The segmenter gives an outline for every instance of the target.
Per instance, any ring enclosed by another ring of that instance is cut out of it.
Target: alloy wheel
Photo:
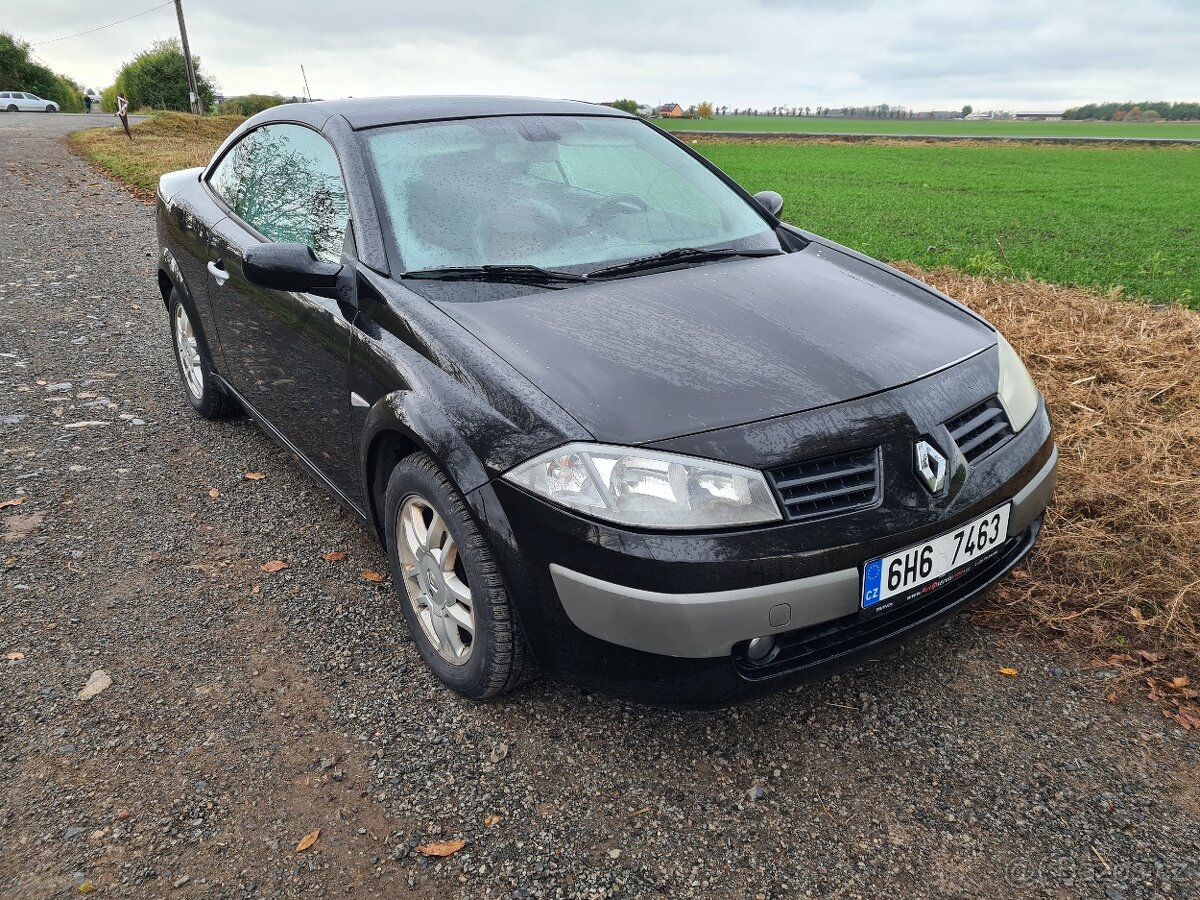
[[[397,516],[396,530],[399,560],[407,598],[429,642],[443,659],[452,665],[463,666],[471,657],[476,629],[473,598],[455,540],[450,533],[442,516],[422,497],[413,494],[403,502]]]
[[[188,314],[182,303],[177,302],[175,306],[174,323],[174,330],[176,350],[182,374],[189,393],[198,401],[204,397],[204,375],[196,336]]]

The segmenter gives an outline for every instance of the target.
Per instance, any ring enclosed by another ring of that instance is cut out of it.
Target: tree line
[[[1141,101],[1118,103],[1114,102],[1094,103],[1067,110],[1064,114],[1064,118],[1073,120],[1092,119],[1111,121],[1153,121],[1163,119],[1170,121],[1191,120],[1200,119],[1200,102]]]
[[[970,115],[974,108],[969,104],[965,105],[958,111],[914,111],[899,105],[895,106],[885,103],[875,105],[834,107],[824,106],[774,106],[764,109],[749,107],[743,108],[724,105],[718,106],[707,101],[682,108],[685,118],[708,118],[731,115],[742,116],[829,117],[894,119],[929,119],[959,113],[963,116]],[[641,104],[631,99],[620,99],[608,105],[634,114]],[[995,112],[994,118],[1011,118],[1011,113]]]
[[[62,111],[76,112],[84,110],[84,92],[81,86],[68,77],[58,74],[33,59],[30,45],[6,32],[0,32],[0,91],[12,90],[28,92],[57,103]]]

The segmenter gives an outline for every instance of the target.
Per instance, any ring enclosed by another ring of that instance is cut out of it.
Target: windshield
[[[701,163],[639,120],[603,117],[520,116],[413,124],[370,132],[367,141],[396,245],[407,271],[485,265],[533,265],[548,268],[594,267],[686,247],[780,250],[778,240],[766,220]]]

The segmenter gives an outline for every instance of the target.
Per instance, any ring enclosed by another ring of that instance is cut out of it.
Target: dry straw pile
[[[907,266],[910,272],[983,314],[1002,330],[1027,363],[1049,404],[1061,453],[1058,488],[1041,541],[1025,566],[981,604],[978,616],[1101,650],[1140,648],[1172,651],[1176,664],[1200,660],[1200,317],[1187,309],[1120,302],[1080,290],[1034,282],[999,281],[962,275],[950,270],[923,271]]]

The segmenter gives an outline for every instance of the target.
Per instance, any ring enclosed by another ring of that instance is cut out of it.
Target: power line
[[[173,5],[174,0],[169,0],[159,5],[141,12],[116,21],[87,30],[76,33],[42,41],[32,42],[30,46],[38,46],[93,33],[131,20],[150,13],[162,8]]]

